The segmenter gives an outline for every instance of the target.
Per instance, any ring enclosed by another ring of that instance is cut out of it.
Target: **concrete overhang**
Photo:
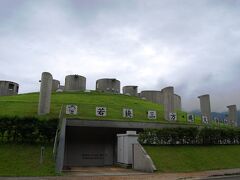
[[[88,120],[73,118],[63,118],[60,125],[61,125],[58,133],[58,137],[59,138],[55,139],[54,152],[56,152],[56,171],[57,173],[61,173],[64,166],[65,145],[67,128],[75,127],[79,127],[79,131],[81,130],[80,129],[85,127],[92,128],[108,128],[112,130],[116,130],[116,133],[120,133],[118,132],[124,130],[130,130],[142,131],[142,130],[147,128],[152,129],[158,129],[174,127],[200,127],[200,126],[192,124],[185,124],[169,123],[147,122],[131,122],[127,121],[99,120]]]
[[[70,126],[89,127],[98,127],[117,128],[138,129],[158,129],[176,127],[199,127],[198,125],[192,124],[186,124],[168,123],[162,123],[144,122],[131,122],[121,121],[103,120],[86,120],[70,118],[66,118],[66,126]]]

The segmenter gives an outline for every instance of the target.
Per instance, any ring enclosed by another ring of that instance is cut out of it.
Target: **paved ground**
[[[240,178],[239,174],[238,176],[234,175],[232,176],[226,176],[220,177],[216,177],[212,178],[214,177],[210,178],[204,179],[202,180],[239,180]]]
[[[96,167],[79,167],[75,168],[72,168],[71,171],[68,172],[68,171],[64,173],[66,176],[119,176],[136,175],[140,175],[147,174],[147,173],[136,171],[135,171],[131,169],[122,168],[118,167],[100,167],[102,168]]]
[[[216,180],[219,176],[222,179],[239,179],[240,177],[239,176],[231,177],[224,177],[224,175],[236,174],[240,174],[240,169],[221,170],[211,171],[198,172],[186,173],[153,173],[155,174],[144,173],[136,171],[132,171],[131,169],[116,168],[110,167],[112,168],[80,168],[72,169],[72,171],[67,173],[66,172],[64,176],[46,177],[0,177],[0,180],[174,180],[205,179],[210,179],[215,178]]]

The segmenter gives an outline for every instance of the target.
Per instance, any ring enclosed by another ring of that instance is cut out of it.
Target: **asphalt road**
[[[231,176],[217,177],[205,178],[201,180],[240,180],[240,175],[233,175]]]
[[[144,173],[128,169],[108,167],[102,168],[98,168],[82,168],[74,169],[77,171],[69,172],[65,172],[63,176],[38,177],[0,177],[0,180],[126,180],[182,180],[184,179],[187,180],[199,179],[204,180],[240,180],[240,168],[236,169],[229,169],[217,170],[197,172],[183,173]],[[229,176],[223,176],[227,174]]]
[[[184,179],[189,180],[193,179],[210,180],[240,180],[240,175],[225,176],[219,177],[200,178],[194,177],[189,177],[173,176],[149,175],[137,175],[135,176],[64,176],[56,177],[58,176],[52,177],[0,177],[0,180],[179,180]]]

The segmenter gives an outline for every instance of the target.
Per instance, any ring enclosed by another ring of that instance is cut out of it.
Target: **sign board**
[[[195,119],[194,115],[192,114],[188,114],[187,117],[187,121],[190,123],[194,123]]]
[[[226,119],[223,120],[224,124],[228,124],[228,119],[224,118]]]
[[[220,119],[217,117],[215,117],[213,118],[216,123],[221,123]]]
[[[107,108],[105,107],[96,107],[96,116],[105,117],[107,114]]]
[[[123,112],[123,117],[126,118],[133,118],[133,110],[131,109],[125,109],[124,107]]]
[[[148,119],[156,119],[157,118],[157,114],[156,111],[150,110],[148,112]]]
[[[71,115],[76,115],[78,111],[78,107],[75,105],[66,105],[66,114]]]
[[[172,121],[176,121],[177,119],[177,113],[172,112],[170,113],[169,114],[169,120]]]
[[[202,116],[202,123],[207,124],[208,124],[208,117],[206,116]]]

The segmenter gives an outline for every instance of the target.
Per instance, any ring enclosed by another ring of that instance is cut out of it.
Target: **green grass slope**
[[[67,116],[69,117],[73,117],[81,119],[92,120],[108,120],[129,121],[150,122],[173,123],[192,124],[187,122],[187,112],[177,111],[177,122],[171,122],[164,120],[164,110],[163,106],[140,98],[119,94],[102,93],[93,91],[91,92],[72,92],[52,93],[51,104],[51,111],[49,115],[43,116],[39,116],[39,118],[58,118],[61,110],[62,105],[73,104],[78,106],[78,114],[74,116]],[[39,97],[39,93],[30,93],[26,94],[21,94],[13,96],[0,96],[0,116],[10,116],[31,117],[33,116],[38,117],[37,113]],[[133,109],[134,117],[129,119],[123,118],[122,113],[123,108],[128,108]],[[107,117],[96,117],[96,107],[107,107]],[[147,117],[147,110],[153,110],[157,111],[157,120],[149,120]],[[201,118],[196,115],[194,124],[198,125],[202,125]],[[221,126],[225,127],[227,125],[221,124],[213,125],[217,126]]]
[[[240,150],[240,145],[217,145],[215,146],[144,146],[145,149],[151,157],[156,167],[159,172],[184,172],[199,171],[210,170],[221,169],[240,168],[240,156],[236,156]]]
[[[0,147],[0,176],[47,176],[56,175],[55,172],[55,164],[52,155],[52,147],[50,146],[46,146],[45,148],[44,159],[42,164],[40,164],[40,151],[41,147],[38,145],[31,145],[9,144],[1,144]]]
[[[158,121],[156,122],[163,121],[163,106],[135,97],[128,96],[94,92],[79,92],[69,93],[63,92],[65,93],[53,93],[51,101],[51,113],[45,117],[58,117],[62,105],[70,104],[74,104],[78,106],[78,113],[75,117],[82,119],[117,120],[145,121]],[[37,116],[38,101],[39,95],[38,93],[31,93],[29,94],[24,94],[13,96],[4,96],[0,97],[0,116],[16,116],[14,115],[23,116]],[[96,117],[95,110],[97,106],[107,107],[107,117]],[[122,108],[129,108],[133,109],[134,117],[131,119],[124,119],[122,116]],[[147,110],[156,110],[158,115],[157,120],[147,120]]]

